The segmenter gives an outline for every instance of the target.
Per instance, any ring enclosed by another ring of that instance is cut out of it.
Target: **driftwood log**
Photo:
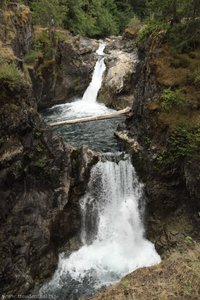
[[[69,125],[82,123],[94,121],[110,119],[120,117],[120,116],[128,114],[131,110],[131,108],[130,107],[126,107],[125,109],[108,114],[87,117],[74,119],[62,121],[60,122],[48,123],[48,125],[52,127],[54,126]]]

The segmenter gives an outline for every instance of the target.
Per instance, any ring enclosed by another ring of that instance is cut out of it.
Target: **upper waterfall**
[[[88,116],[105,114],[110,112],[114,110],[108,108],[103,104],[97,102],[97,96],[102,83],[104,73],[106,69],[106,66],[104,62],[104,50],[106,45],[104,42],[100,42],[99,46],[96,52],[98,56],[96,64],[93,72],[92,79],[88,87],[84,93],[82,99],[78,99],[73,102],[55,106],[48,111],[55,110],[59,112],[55,117],[53,113],[52,117],[49,120],[53,122],[56,121],[62,121],[67,119],[71,119],[80,117],[84,117]]]
[[[49,122],[57,122],[66,120],[91,116],[96,116],[106,114],[115,111],[107,107],[103,104],[97,102],[97,96],[102,83],[103,78],[106,67],[104,62],[105,56],[104,51],[105,47],[105,43],[100,41],[99,46],[96,52],[97,56],[96,64],[93,72],[92,79],[82,98],[75,99],[75,101],[55,106],[45,112],[45,119]],[[69,126],[63,126],[54,129],[63,135],[61,136],[68,142],[76,146],[81,146],[79,145],[85,144],[89,145],[91,149],[100,150],[104,152],[111,151],[114,149],[119,149],[119,145],[117,141],[114,137],[113,132],[116,130],[119,123],[119,119],[114,120],[107,120],[99,122],[93,122],[92,127],[90,123],[84,124],[80,124]],[[106,129],[106,136],[105,133],[105,127]]]
[[[95,67],[92,78],[92,80],[85,92],[83,96],[82,101],[91,102],[96,102],[97,97],[99,90],[101,86],[102,81],[104,72],[105,72],[106,68],[104,61],[104,55],[105,43],[100,43],[98,50],[96,52],[99,56],[97,61]]]

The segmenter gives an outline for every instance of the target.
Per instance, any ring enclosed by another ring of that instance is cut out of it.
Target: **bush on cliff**
[[[26,54],[26,55],[24,59],[25,63],[29,64],[33,63],[38,60],[39,57],[42,57],[42,52],[38,50],[32,49]]]
[[[140,30],[138,38],[139,38],[139,42],[144,42],[152,33],[159,32],[163,30],[167,31],[169,28],[169,24],[167,24],[163,22],[155,20],[150,20],[152,21],[147,22],[145,26]]]
[[[4,63],[0,64],[0,82],[2,81],[10,84],[11,85],[17,85],[23,82],[23,77],[21,71],[19,70],[14,62],[11,63]]]
[[[194,74],[194,81],[195,85],[200,86],[200,67],[199,67],[195,69]]]
[[[168,151],[174,159],[190,159],[194,155],[195,151],[197,151],[200,140],[200,132],[199,128],[193,128],[184,124],[177,126],[172,132],[167,141],[167,145]]]
[[[164,89],[161,96],[161,107],[166,111],[168,111],[174,108],[179,108],[183,107],[186,103],[186,98],[182,91],[179,89],[173,90],[170,88],[166,88],[168,89]]]
[[[170,131],[167,139],[166,140],[165,150],[157,156],[157,162],[156,166],[158,169],[164,167],[177,163],[178,161],[182,163],[186,162],[190,162],[190,161],[196,154],[197,153],[200,146],[200,125],[198,124],[195,125],[184,123],[177,125],[174,129]]]

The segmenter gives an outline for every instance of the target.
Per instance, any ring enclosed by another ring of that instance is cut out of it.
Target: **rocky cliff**
[[[84,193],[91,166],[98,160],[97,156],[86,148],[76,149],[64,144],[60,138],[52,133],[44,124],[37,111],[37,103],[31,82],[22,59],[24,54],[30,49],[31,18],[29,10],[24,6],[13,4],[6,10],[1,10],[1,18],[0,79],[0,201],[0,294],[13,295],[28,293],[45,281],[55,270],[57,263],[59,249],[66,244],[68,249],[77,247],[79,241],[70,240],[79,233],[80,221],[78,203],[78,198]],[[9,27],[9,39],[3,35],[5,30],[4,26]],[[23,43],[18,41],[20,35]]]
[[[98,43],[96,40],[92,40],[88,38],[83,38],[79,36],[72,36],[69,32],[60,30],[54,31],[51,40],[49,40],[49,34],[47,29],[41,28],[35,28],[34,35],[34,41],[31,49],[25,58],[33,86],[34,95],[37,100],[39,109],[50,107],[53,105],[72,100],[73,97],[81,97],[89,84],[96,60],[95,52],[98,47]],[[36,48],[41,50],[33,50]]]
[[[31,20],[31,15],[28,7],[19,4],[14,2],[10,2],[12,3],[7,4],[6,10],[0,9],[0,38],[1,44],[4,43],[4,46],[11,47],[13,51],[18,59],[22,59],[27,52],[30,48],[33,36]],[[0,8],[2,5],[0,2]]]
[[[137,54],[137,50],[135,42],[133,38],[123,37],[113,37],[106,40],[105,57],[105,63],[107,68],[103,79],[102,86],[99,93],[98,97],[98,101],[103,103],[112,108],[119,110],[129,106],[131,107],[134,100],[134,83],[136,79],[136,67],[138,58]]]
[[[161,264],[148,268],[139,269],[123,278],[121,282],[104,290],[90,299],[108,300],[115,299],[198,299],[200,294],[199,283],[199,272],[200,268],[199,257],[199,229],[200,219],[199,215],[200,207],[199,191],[200,181],[199,175],[200,170],[199,151],[199,111],[200,91],[199,86],[194,79],[194,73],[200,59],[200,50],[196,49],[188,53],[175,53],[166,42],[164,31],[152,35],[138,47],[139,60],[136,73],[136,87],[133,80],[135,99],[132,106],[132,114],[126,121],[126,128],[118,131],[116,135],[122,140],[132,155],[133,162],[145,185],[148,200],[147,207],[147,237],[154,242],[157,249],[163,260]]]
[[[177,247],[185,237],[195,235],[199,220],[200,201],[198,191],[200,184],[198,175],[199,171],[199,142],[198,135],[199,129],[198,116],[199,88],[192,80],[192,76],[196,64],[199,58],[199,52],[198,48],[193,54],[175,55],[164,41],[165,31],[158,34],[153,35],[140,47],[139,52],[140,62],[137,67],[137,83],[135,91],[135,100],[132,107],[132,116],[127,119],[125,131],[120,132],[120,136],[126,143],[133,156],[134,163],[146,184],[146,190],[149,201],[147,209],[150,216],[148,224],[148,237],[154,241],[160,254],[166,254],[171,247]]]

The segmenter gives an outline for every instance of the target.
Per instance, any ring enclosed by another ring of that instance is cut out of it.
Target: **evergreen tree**
[[[148,14],[152,17],[159,20],[166,21],[171,19],[171,20],[175,22],[179,22],[182,18],[196,17],[200,15],[200,1],[198,0],[162,0],[164,1],[156,0],[147,0],[146,3],[148,11]]]
[[[65,5],[63,1],[55,0],[36,0],[31,2],[31,7],[33,11],[33,18],[35,23],[45,26],[51,26],[52,24],[57,26],[62,24],[65,18],[67,10],[67,6]]]
[[[106,35],[119,33],[119,28],[117,16],[117,7],[114,0],[77,0],[76,2],[72,0],[66,0],[68,8],[69,8],[65,22],[65,27],[75,33],[78,33],[92,37],[104,36]]]

